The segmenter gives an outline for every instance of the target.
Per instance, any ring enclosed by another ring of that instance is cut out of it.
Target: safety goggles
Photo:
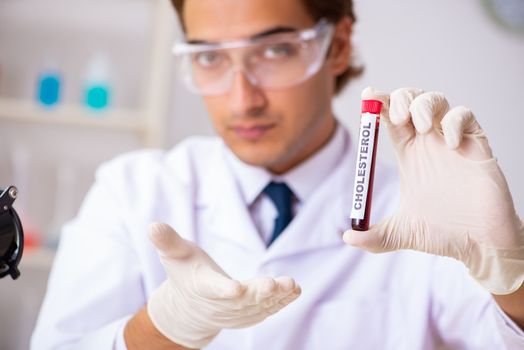
[[[231,89],[236,73],[241,71],[251,84],[267,89],[279,89],[288,87],[301,83],[319,71],[324,61],[333,36],[333,24],[322,19],[314,27],[298,31],[277,33],[248,39],[229,41],[218,43],[179,43],[174,46],[173,51],[177,63],[179,75],[190,91],[203,95],[219,95],[227,93]]]
[[[20,276],[18,265],[22,256],[24,239],[22,226],[18,216],[12,205],[17,195],[17,189],[13,186],[6,188],[0,188],[0,278],[9,274],[14,280]]]

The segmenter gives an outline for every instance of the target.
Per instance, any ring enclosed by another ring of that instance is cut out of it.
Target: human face
[[[333,133],[335,121],[332,115],[331,102],[334,92],[334,79],[344,68],[339,59],[334,59],[331,54],[317,73],[305,81],[297,85],[283,89],[266,90],[252,83],[242,71],[236,71],[230,91],[218,96],[204,96],[204,100],[214,126],[220,136],[237,157],[248,164],[264,167],[275,173],[284,173],[308,158],[325,144]],[[183,12],[187,41],[212,43],[249,38],[272,31],[285,29],[299,30],[315,26],[315,21],[306,10],[301,0],[245,0],[241,1],[229,0],[187,0]],[[334,52],[349,59],[348,52],[335,48]]]

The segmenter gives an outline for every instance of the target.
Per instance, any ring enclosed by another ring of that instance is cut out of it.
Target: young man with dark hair
[[[365,232],[347,232],[356,155],[355,143],[333,115],[332,99],[360,69],[351,65],[351,31],[355,18],[351,1],[289,0],[173,0],[184,28],[186,42],[177,44],[174,50],[182,78],[190,89],[202,95],[219,138],[191,138],[168,152],[146,151],[126,155],[102,166],[77,218],[65,227],[32,345],[36,349],[284,349],[432,349],[440,346],[477,349],[515,349],[524,347],[524,228],[514,209],[507,186],[485,136],[470,110],[463,107],[450,108],[443,94],[405,87],[388,94],[368,88],[362,96],[383,101],[382,116],[397,151],[400,174],[400,194],[396,174],[380,167],[376,175],[372,217],[382,220]]]

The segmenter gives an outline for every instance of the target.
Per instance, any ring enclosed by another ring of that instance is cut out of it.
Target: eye
[[[296,49],[294,45],[290,43],[281,43],[269,45],[264,48],[263,53],[264,58],[271,59],[286,58],[295,55]]]
[[[224,60],[224,55],[218,52],[214,51],[207,51],[209,52],[204,52],[195,54],[193,57],[193,61],[200,66],[204,68],[214,68],[219,66]]]

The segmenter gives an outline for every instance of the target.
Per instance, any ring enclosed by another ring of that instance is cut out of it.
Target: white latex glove
[[[251,326],[262,321],[271,314],[275,313],[297,298],[302,291],[291,277],[280,277],[276,278],[264,277],[242,282],[231,279],[205,252],[193,243],[183,239],[167,224],[154,223],[150,227],[149,236],[159,252],[160,258],[168,277],[151,296],[147,306],[148,313],[154,325],[161,333],[174,342],[185,347],[199,349],[208,344],[219,332],[222,328],[239,328]]]
[[[471,111],[463,107],[449,108],[448,102],[441,93],[425,93],[421,90],[408,88],[394,91],[389,96],[369,88],[363,91],[363,99],[379,99],[385,102],[382,119],[387,126],[396,152],[400,174],[401,200],[399,207],[392,216],[363,232],[349,231],[344,234],[345,242],[374,252],[383,252],[401,249],[411,249],[458,259],[466,265],[471,275],[490,292],[496,294],[508,294],[517,290],[524,282],[524,226],[515,211],[511,195],[504,177],[490,148],[486,137]]]

